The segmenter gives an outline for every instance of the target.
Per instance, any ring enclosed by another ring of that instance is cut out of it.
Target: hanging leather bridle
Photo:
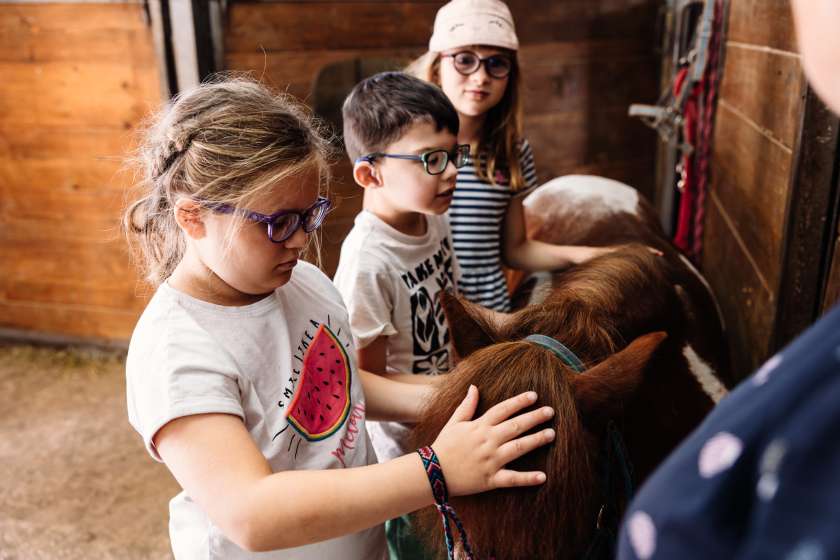
[[[670,189],[675,185],[680,196],[673,242],[695,262],[699,260],[702,248],[705,201],[708,188],[712,135],[717,96],[724,13],[724,0],[670,0],[669,5],[677,21],[675,50],[679,50],[685,35],[694,32],[690,50],[682,56],[675,56],[675,69],[673,81],[655,105],[632,104],[628,114],[641,118],[645,124],[655,129],[673,153],[669,155],[675,165],[670,166],[663,188]],[[703,10],[694,30],[683,24],[683,15],[690,7],[703,4]]]

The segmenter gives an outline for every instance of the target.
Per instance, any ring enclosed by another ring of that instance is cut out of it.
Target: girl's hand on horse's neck
[[[459,113],[459,123],[458,144],[469,144],[471,153],[476,154],[481,137],[484,123],[486,119],[486,113],[476,116],[470,116]]]

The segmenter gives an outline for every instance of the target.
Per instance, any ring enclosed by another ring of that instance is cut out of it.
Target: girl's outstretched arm
[[[523,196],[515,196],[510,199],[505,216],[502,247],[504,260],[507,265],[516,269],[532,271],[552,270],[583,262],[612,250],[612,248],[562,245],[555,245],[539,241],[531,240],[526,238],[524,211],[522,202]]]
[[[273,473],[238,417],[221,414],[203,414],[177,418],[160,429],[152,440],[161,457],[187,494],[231,540],[247,550],[262,551],[300,546],[356,532],[434,503],[419,455],[410,454],[382,464],[346,469],[288,471]],[[508,462],[554,439],[553,429],[521,436],[553,415],[553,410],[547,407],[510,417],[536,401],[535,393],[525,393],[497,404],[476,420],[471,420],[478,402],[478,390],[472,387],[433,445],[445,474],[451,495],[465,495],[502,487],[537,485],[545,480],[545,473],[512,471],[503,468]]]

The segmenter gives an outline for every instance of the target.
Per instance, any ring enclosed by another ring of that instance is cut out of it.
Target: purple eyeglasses
[[[266,215],[249,210],[235,207],[227,204],[203,201],[202,204],[213,211],[226,214],[239,214],[249,220],[267,225],[267,231],[269,240],[274,243],[282,243],[289,239],[301,226],[307,235],[319,228],[322,224],[331,207],[331,200],[319,196],[315,203],[304,211],[288,210],[282,210],[270,215]]]

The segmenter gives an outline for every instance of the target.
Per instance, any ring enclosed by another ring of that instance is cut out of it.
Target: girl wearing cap
[[[462,269],[459,291],[471,301],[499,311],[510,311],[511,305],[502,265],[529,271],[550,270],[581,262],[608,251],[604,248],[553,245],[526,239],[522,201],[537,185],[533,154],[527,140],[522,136],[520,83],[521,75],[517,60],[518,41],[509,7],[501,0],[451,0],[438,11],[428,52],[410,66],[408,71],[441,87],[456,108],[460,121],[459,144],[471,145],[472,162],[459,170],[454,198],[449,212],[453,231],[454,249]]]

